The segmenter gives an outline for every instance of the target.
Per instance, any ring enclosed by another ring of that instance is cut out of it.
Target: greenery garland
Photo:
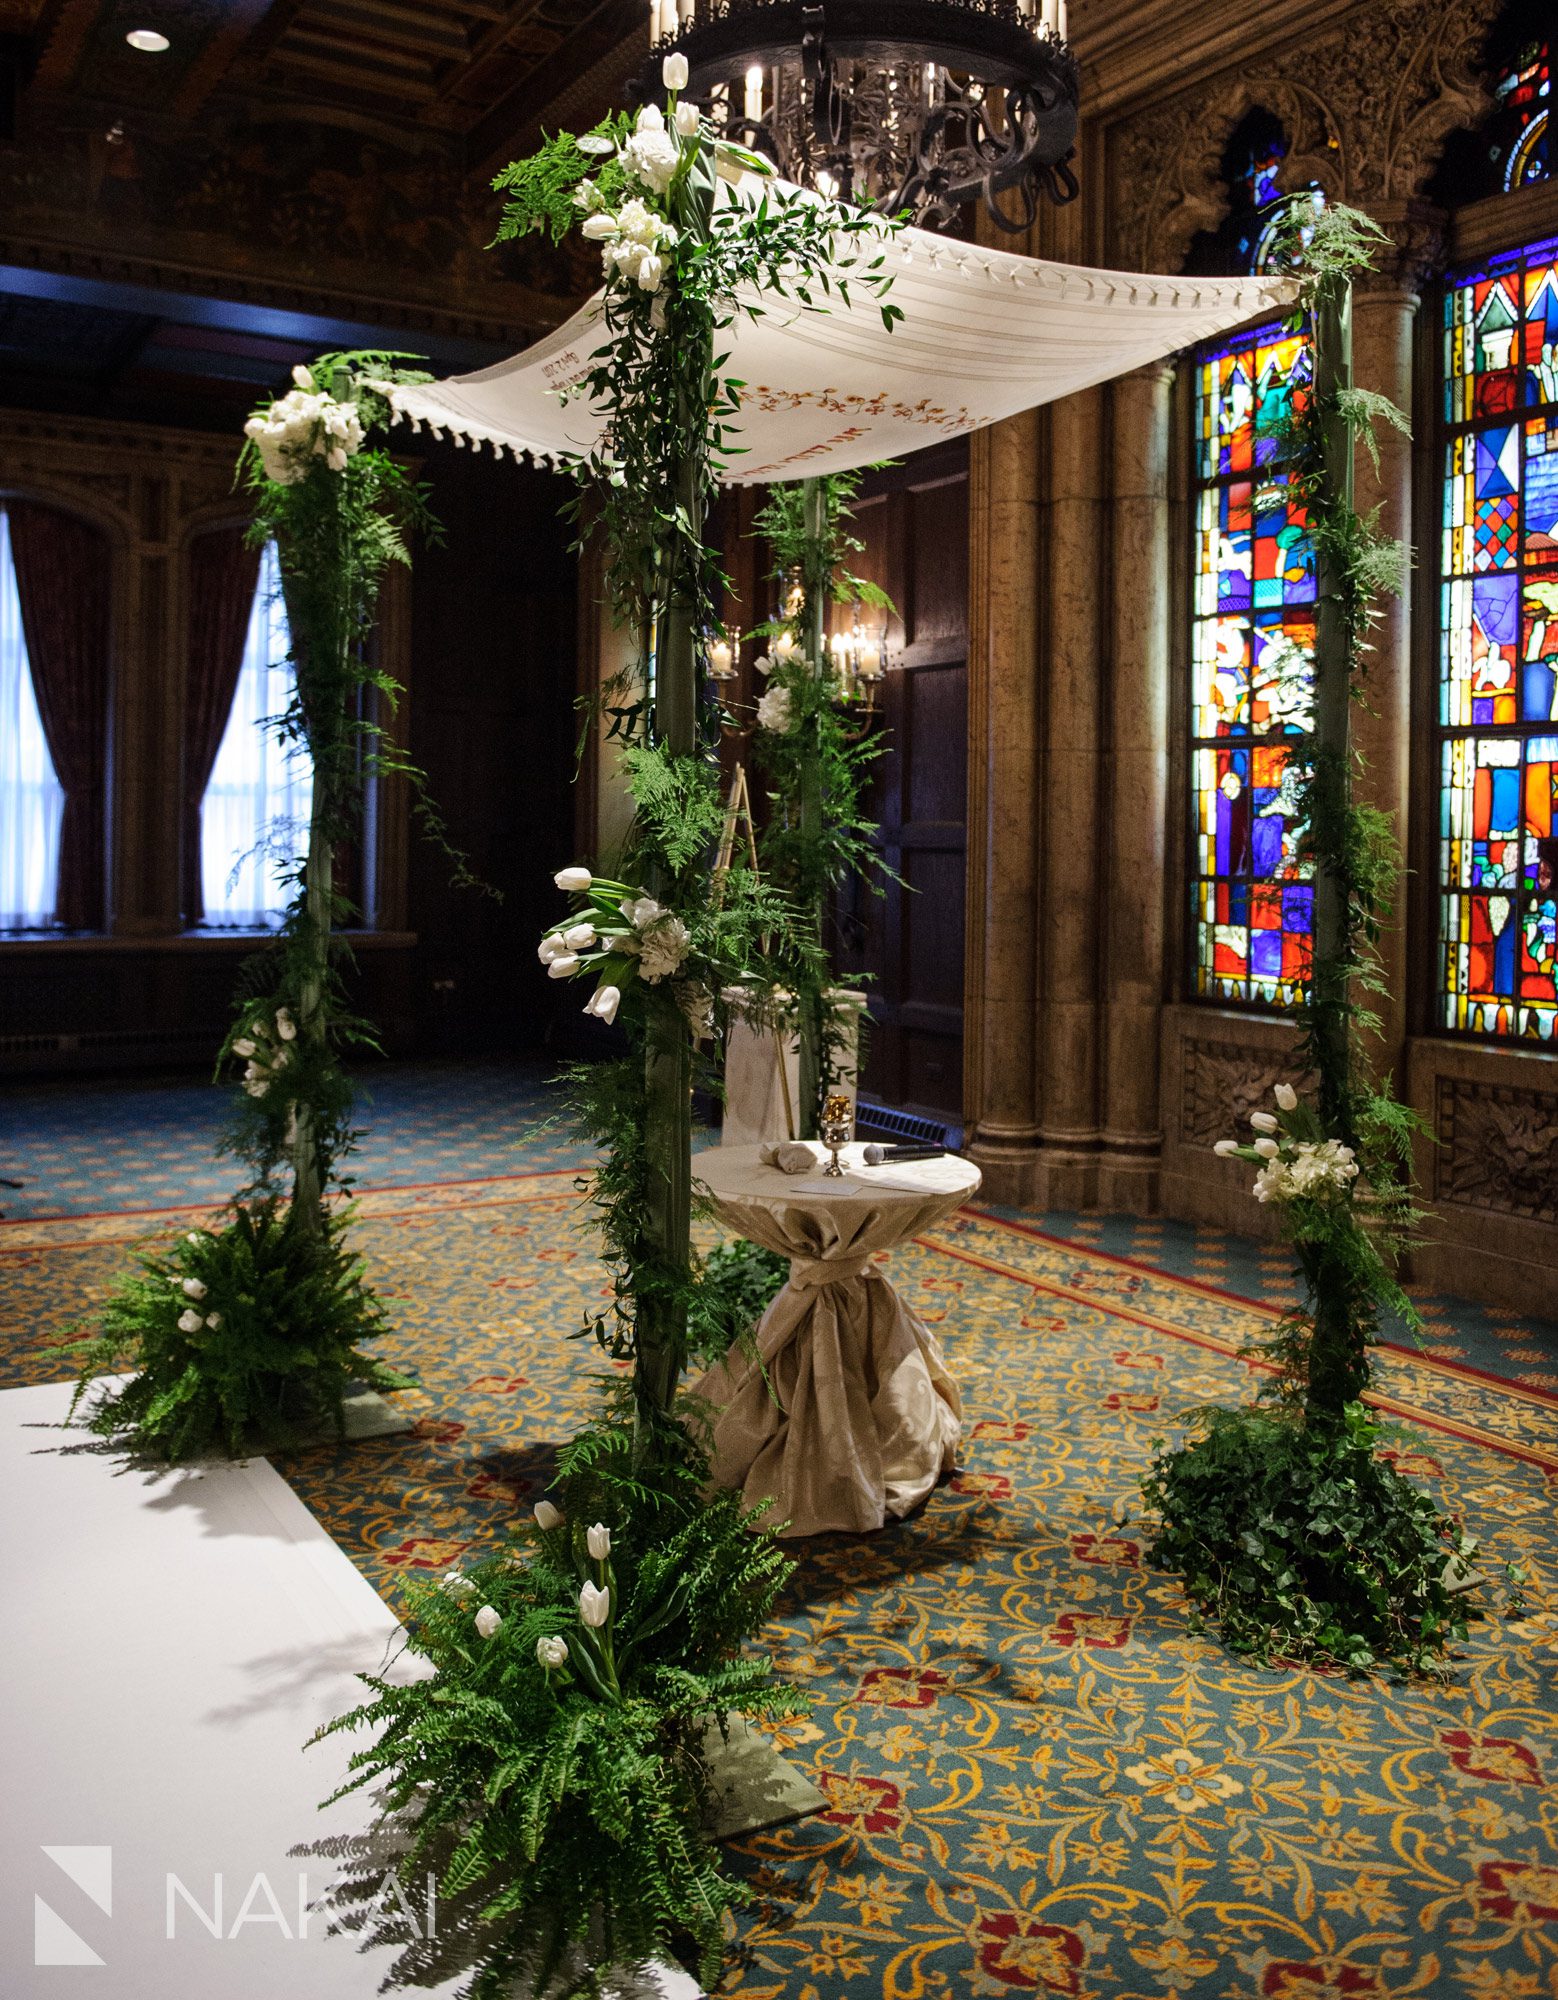
[[[714,492],[736,449],[729,432],[743,386],[730,375],[718,341],[740,315],[757,319],[778,300],[808,311],[851,302],[852,287],[876,294],[887,326],[902,316],[887,300],[879,218],[762,185],[766,163],[711,136],[695,107],[678,101],[679,58],[668,59],[669,120],[656,106],[613,117],[580,139],[564,134],[497,177],[509,198],[499,238],[545,229],[556,241],[574,227],[602,248],[605,338],[579,388],[607,418],[601,444],[580,467],[580,499],[593,507],[612,553],[607,578],[615,615],[639,637],[638,659],[606,695],[637,815],[619,880],[596,882],[584,868],[561,871],[558,884],[577,899],[572,919],[541,944],[552,975],[593,980],[588,1012],[624,1023],[632,1053],[622,1064],[576,1078],[581,1118],[606,1155],[593,1189],[615,1296],[596,1329],[615,1355],[632,1357],[641,1438],[666,1419],[685,1360],[698,1280],[689,1238],[692,1207],[690,1100],[695,1038],[723,1023],[725,989],[742,980],[763,996],[821,982],[816,939],[787,894],[759,884],[739,859],[723,877],[710,867],[723,814],[717,760],[720,709],[707,676],[708,648],[722,633],[717,607],[727,581],[703,528]]]
[[[1363,1038],[1378,1024],[1362,996],[1381,987],[1374,951],[1399,873],[1390,821],[1354,796],[1350,706],[1364,698],[1367,640],[1379,592],[1400,590],[1408,553],[1354,510],[1353,452],[1380,421],[1407,428],[1399,410],[1351,384],[1351,283],[1382,231],[1355,210],[1296,203],[1288,218],[1288,249],[1302,270],[1297,319],[1314,360],[1314,381],[1269,428],[1281,477],[1264,482],[1265,505],[1302,505],[1317,563],[1315,653],[1291,661],[1291,671],[1312,676],[1313,733],[1300,794],[1300,855],[1315,879],[1313,961],[1299,1018],[1299,1060],[1315,1081],[1312,1102],[1281,1084],[1272,1110],[1255,1113],[1253,1142],[1221,1141],[1215,1150],[1256,1166],[1255,1197],[1274,1206],[1297,1256],[1305,1300],[1255,1352],[1275,1365],[1264,1409],[1202,1411],[1202,1436],[1157,1456],[1143,1489],[1161,1518],[1152,1558],[1179,1573],[1235,1651],[1367,1669],[1381,1663],[1426,1672],[1466,1629],[1464,1589],[1474,1544],[1377,1451],[1382,1432],[1362,1403],[1382,1312],[1419,1326],[1394,1270],[1417,1215],[1409,1173],[1416,1117],[1370,1076]]]
[[[772,552],[775,578],[786,592],[779,617],[756,629],[770,646],[755,662],[768,683],[757,709],[757,756],[771,783],[771,814],[760,838],[760,857],[768,877],[788,895],[815,942],[816,976],[798,982],[796,1005],[800,1028],[799,1137],[815,1137],[823,1099],[836,1087],[855,1038],[828,995],[833,979],[824,937],[828,902],[847,876],[869,880],[885,866],[872,841],[877,825],[863,814],[860,801],[870,766],[882,751],[881,738],[851,726],[824,638],[827,603],[893,609],[882,587],[853,573],[849,560],[865,546],[852,531],[852,507],[862,474],[851,472],[774,486],[753,524]]]
[[[348,1050],[377,1047],[370,1025],[348,1009],[341,974],[347,951],[333,931],[351,912],[334,879],[334,852],[359,821],[365,775],[396,775],[411,781],[420,820],[451,852],[421,776],[370,711],[372,696],[392,707],[400,689],[369,653],[375,610],[385,571],[409,560],[408,534],[436,535],[423,490],[375,438],[391,419],[390,391],[397,382],[428,379],[397,367],[402,356],[367,351],[330,354],[294,371],[294,386],[250,418],[237,470],[252,503],[251,543],[276,543],[295,671],[294,698],[272,725],[281,743],[307,752],[314,773],[308,847],[292,878],[294,890],[275,944],[244,967],[244,996],[218,1058],[218,1074],[242,1066],[223,1149],[243,1163],[248,1176],[218,1221],[140,1259],[138,1272],[110,1299],[92,1335],[69,1343],[80,1370],[72,1416],[102,1373],[129,1366],[136,1372],[122,1388],[93,1395],[83,1419],[92,1431],[168,1459],[292,1442],[344,1424],[343,1395],[353,1380],[381,1389],[408,1385],[364,1349],[382,1330],[383,1315],[344,1236],[350,1218],[329,1197],[350,1185],[342,1167],[353,1146],[353,1087],[341,1061]]]
[[[562,134],[497,178],[509,199],[499,237],[579,229],[603,251],[603,339],[580,388],[607,417],[602,444],[579,468],[578,513],[589,503],[609,541],[611,602],[639,640],[637,661],[605,697],[636,807],[632,835],[612,877],[567,867],[555,879],[572,904],[539,946],[551,977],[590,982],[586,1012],[624,1028],[628,1054],[571,1073],[575,1108],[602,1155],[588,1186],[613,1293],[582,1330],[634,1366],[620,1399],[561,1455],[561,1509],[543,1501],[528,1559],[505,1555],[458,1579],[420,1607],[410,1640],[437,1672],[407,1689],[371,1682],[374,1699],[336,1726],[374,1729],[358,1781],[388,1780],[390,1807],[410,1819],[419,1853],[443,1855],[443,1893],[480,1892],[482,1930],[474,1992],[495,1997],[517,1973],[536,1991],[597,1992],[604,1967],[670,1953],[691,1960],[711,1983],[723,1946],[723,1917],[748,1895],[724,1870],[705,1830],[705,1733],[733,1714],[795,1713],[800,1702],[739,1650],[765,1618],[791,1565],[735,1495],[713,1490],[694,1412],[674,1407],[682,1366],[765,1273],[737,1255],[704,1284],[692,1252],[690,1085],[730,984],[743,979],[761,996],[817,977],[815,942],[787,896],[737,863],[721,877],[712,866],[723,818],[716,753],[720,713],[705,676],[723,578],[703,526],[740,394],[718,351],[720,333],[773,298],[817,310],[856,283],[882,292],[877,220],[802,197],[776,198],[742,175],[763,163],[716,142],[695,107],[678,102],[687,64],[667,59],[670,110],[611,117],[582,138]]]

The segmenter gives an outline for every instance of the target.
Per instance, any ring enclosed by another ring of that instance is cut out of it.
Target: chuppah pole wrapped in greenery
[[[413,1855],[443,1864],[443,1894],[474,1898],[484,1941],[473,1992],[596,1993],[603,1968],[674,1953],[717,1976],[726,1913],[750,1894],[725,1871],[706,1833],[705,1739],[733,1717],[796,1712],[805,1705],[739,1648],[765,1619],[789,1566],[735,1493],[709,1490],[707,1453],[674,1399],[701,1305],[689,1230],[694,1201],[689,1092],[727,984],[767,990],[814,976],[815,942],[787,899],[739,861],[723,875],[711,866],[723,821],[717,758],[719,711],[705,681],[722,576],[702,528],[741,388],[724,372],[719,339],[738,312],[759,316],[772,300],[815,311],[856,285],[886,289],[873,253],[880,223],[797,193],[771,193],[747,174],[764,164],[714,140],[696,108],[678,100],[687,65],[666,62],[669,110],[613,117],[580,138],[562,134],[497,178],[509,198],[500,236],[579,231],[600,247],[605,273],[601,343],[580,386],[606,418],[601,444],[579,467],[579,506],[591,506],[608,542],[611,602],[641,651],[606,697],[636,811],[618,876],[570,866],[555,877],[573,905],[539,945],[551,977],[590,982],[586,1012],[624,1028],[627,1054],[574,1072],[576,1106],[602,1154],[589,1190],[611,1283],[610,1303],[583,1328],[632,1369],[631,1384],[561,1455],[555,1501],[538,1505],[528,1551],[475,1564],[418,1604],[410,1638],[435,1677],[405,1688],[373,1680],[373,1700],[333,1727],[371,1727],[375,1743],[355,1756],[359,1784],[386,1782],[391,1810],[409,1816]]]
[[[1381,1314],[1419,1325],[1394,1271],[1416,1218],[1409,1171],[1416,1117],[1370,1076],[1367,1039],[1376,1023],[1365,998],[1379,983],[1373,948],[1389,912],[1399,869],[1395,832],[1386,816],[1354,795],[1359,760],[1351,738],[1351,706],[1366,698],[1367,638],[1378,594],[1402,588],[1408,553],[1354,511],[1354,449],[1374,449],[1374,425],[1407,421],[1387,400],[1352,384],[1351,287],[1380,231],[1356,211],[1298,203],[1288,221],[1289,248],[1303,272],[1297,323],[1312,353],[1313,382],[1265,433],[1271,461],[1255,504],[1302,507],[1313,549],[1318,593],[1313,658],[1295,651],[1288,670],[1310,681],[1313,734],[1303,760],[1299,855],[1313,870],[1315,927],[1295,1062],[1313,1081],[1313,1099],[1281,1083],[1271,1110],[1253,1114],[1254,1141],[1221,1140],[1216,1151],[1256,1167],[1255,1198],[1274,1207],[1296,1252],[1305,1298],[1256,1352],[1275,1366],[1264,1408],[1204,1411],[1201,1437],[1159,1455],[1143,1488],[1161,1518],[1153,1559],[1179,1573],[1232,1648],[1264,1658],[1304,1658],[1357,1671],[1380,1665],[1425,1672],[1466,1628],[1463,1585],[1471,1552],[1461,1529],[1375,1450],[1381,1428],[1363,1403]]]
[[[863,814],[861,798],[869,765],[880,752],[880,740],[851,726],[825,637],[829,603],[892,608],[881,587],[853,573],[849,559],[864,546],[851,530],[851,505],[859,489],[860,473],[841,473],[775,486],[753,525],[772,551],[775,576],[785,594],[778,617],[760,629],[769,646],[756,663],[768,684],[757,706],[757,755],[772,784],[772,814],[763,830],[760,852],[768,877],[790,897],[815,942],[815,976],[801,983],[795,1001],[798,1031],[798,1137],[815,1139],[822,1100],[835,1088],[856,1044],[857,1024],[840,1011],[825,941],[829,901],[849,874],[867,878],[883,864],[871,841],[876,826]]]
[[[225,1145],[250,1176],[218,1221],[141,1260],[139,1272],[108,1300],[94,1334],[74,1347],[81,1373],[73,1414],[100,1373],[128,1364],[135,1373],[121,1389],[92,1397],[85,1420],[95,1432],[166,1459],[284,1443],[342,1426],[347,1386],[405,1387],[407,1382],[365,1351],[384,1317],[345,1238],[347,1218],[329,1197],[347,1186],[354,1094],[342,1055],[375,1044],[371,1027],[347,1007],[337,926],[350,910],[334,878],[337,847],[359,825],[366,779],[397,775],[412,782],[423,822],[442,840],[442,825],[414,768],[372,712],[375,701],[392,707],[399,687],[371,658],[372,626],[385,571],[409,560],[408,534],[435,532],[422,489],[375,437],[390,421],[393,386],[428,378],[396,367],[401,357],[376,351],[330,354],[294,371],[294,386],[249,419],[238,473],[252,505],[251,541],[276,544],[294,671],[293,700],[270,724],[287,753],[307,756],[313,775],[307,846],[292,875],[293,894],[275,945],[245,966],[245,993],[218,1062],[243,1066]]]

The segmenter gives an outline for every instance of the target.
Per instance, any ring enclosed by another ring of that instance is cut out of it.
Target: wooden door
[[[894,1108],[931,1113],[955,1123],[961,1119],[966,832],[968,451],[962,440],[932,449],[889,471],[867,475],[857,507],[857,531],[867,545],[856,567],[888,590],[898,611],[890,632],[892,663],[879,700],[883,746],[868,797],[869,811],[880,822],[883,857],[900,881],[888,881],[881,896],[851,889],[839,909],[841,965],[867,973],[871,1025],[862,1094]]]

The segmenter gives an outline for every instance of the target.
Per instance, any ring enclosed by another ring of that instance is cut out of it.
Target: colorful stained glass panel
[[[1449,286],[1445,306],[1446,442],[1441,598],[1441,808],[1440,812],[1441,1018],[1446,1026],[1476,1033],[1553,1041],[1558,1028],[1554,943],[1558,872],[1554,803],[1558,775],[1558,434],[1558,241],[1515,252]]]
[[[1268,328],[1203,359],[1197,370],[1198,488],[1195,503],[1192,678],[1193,910],[1196,990],[1206,997],[1245,1004],[1292,1005],[1301,997],[1309,960],[1312,894],[1297,856],[1297,811],[1306,733],[1310,725],[1315,578],[1305,516],[1272,466],[1277,446],[1271,432],[1309,387],[1308,352],[1299,338]]]

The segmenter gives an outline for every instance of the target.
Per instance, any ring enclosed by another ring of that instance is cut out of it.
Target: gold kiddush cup
[[[840,1150],[849,1144],[853,1136],[853,1107],[850,1099],[845,1094],[832,1094],[825,1099],[819,1123],[821,1141],[830,1149],[831,1159],[823,1169],[825,1176],[842,1178],[845,1174],[839,1158]]]

